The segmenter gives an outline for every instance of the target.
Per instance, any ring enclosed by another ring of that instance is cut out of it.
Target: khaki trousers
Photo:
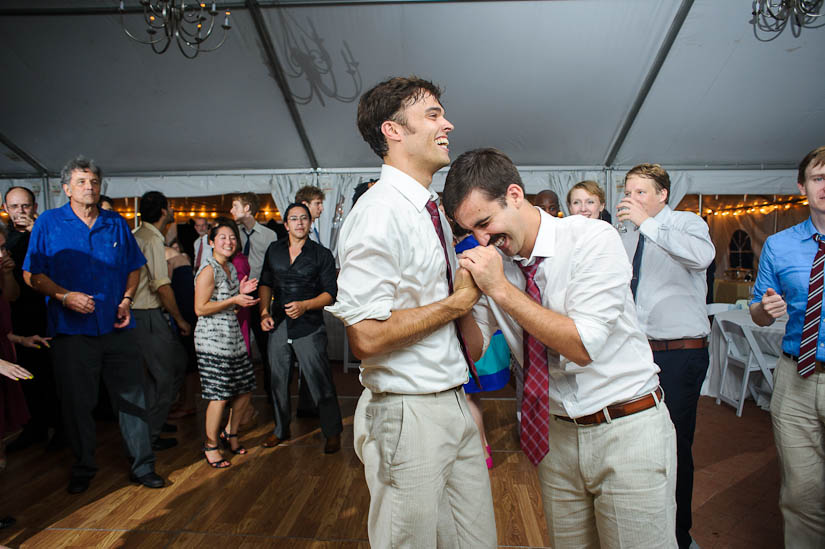
[[[675,530],[676,439],[675,431],[665,404],[661,402],[658,406],[599,425],[581,426],[551,417],[549,428],[550,451],[537,467],[551,546],[555,548],[640,548],[660,549],[676,547]]]
[[[825,374],[815,372],[805,379],[798,374],[796,362],[782,355],[779,359],[774,376],[774,388],[771,401],[771,415],[781,472],[780,505],[784,521],[784,533],[785,547],[796,549],[820,549],[825,547]]]
[[[467,405],[463,387],[434,394],[410,395],[375,393],[365,389],[360,397],[354,417],[354,449],[364,465],[366,481],[371,495],[368,523],[369,538],[372,548],[460,548],[475,549],[496,547],[497,539],[489,478],[479,434]]]

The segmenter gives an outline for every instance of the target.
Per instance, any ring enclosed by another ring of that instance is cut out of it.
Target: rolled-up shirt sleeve
[[[628,303],[629,285],[633,273],[617,232],[605,223],[599,237],[583,241],[574,255],[578,262],[573,269],[573,279],[569,282],[565,305],[567,315],[573,320],[581,340],[591,359],[595,360],[601,353],[619,317]]]
[[[472,314],[481,332],[483,340],[482,357],[489,346],[492,337],[499,328],[498,324],[489,305],[488,297],[483,294],[472,310]]]
[[[395,294],[401,278],[401,270],[397,258],[401,257],[399,229],[393,218],[392,209],[383,207],[378,204],[371,204],[366,207],[353,210],[345,221],[339,243],[340,272],[338,278],[338,288],[336,304],[325,308],[348,326],[367,319],[386,320],[391,316]]]
[[[154,293],[162,286],[171,284],[171,280],[168,275],[168,271],[164,248],[161,240],[153,239],[147,247],[146,260],[146,264],[149,275],[149,287]]]

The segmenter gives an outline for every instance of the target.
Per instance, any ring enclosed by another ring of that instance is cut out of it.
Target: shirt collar
[[[75,213],[71,207],[71,202],[68,202],[61,207],[57,209],[58,213],[64,220],[69,222],[76,221],[86,226],[86,224]],[[109,225],[115,216],[119,216],[119,214],[98,208],[98,217],[95,221],[90,229],[95,227],[99,223]]]
[[[148,231],[154,236],[161,239],[161,240],[165,240],[164,236],[159,229],[150,223],[142,223],[140,227],[144,227]]]
[[[808,217],[805,221],[797,226],[797,231],[802,240],[812,239],[818,232],[812,221],[812,217]]]
[[[553,257],[555,253],[556,229],[557,220],[540,208],[536,207],[540,214],[540,224],[535,243],[530,257],[525,259],[517,254],[513,256],[513,260],[519,262],[525,267],[533,264],[536,258],[546,258]]]
[[[431,200],[438,202],[438,195],[433,191],[425,187],[411,176],[392,166],[385,164],[382,166],[380,179],[387,181],[420,212],[425,208],[428,201]]]
[[[660,223],[662,223],[667,220],[670,216],[672,209],[666,204],[661,211],[656,214],[653,218]]]
[[[259,222],[255,221],[255,222],[252,228],[248,230],[246,228],[244,225],[240,224],[240,230],[245,233],[245,234],[250,235],[254,232],[260,233],[262,231],[258,231],[259,227],[261,226]]]

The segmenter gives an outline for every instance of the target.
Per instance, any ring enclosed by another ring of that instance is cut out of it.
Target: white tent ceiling
[[[7,177],[57,173],[66,160],[80,153],[95,158],[108,174],[370,168],[380,163],[355,130],[356,94],[390,75],[418,74],[442,85],[447,116],[456,125],[450,142],[454,154],[480,146],[495,146],[508,153],[519,166],[570,166],[597,170],[653,160],[673,169],[792,168],[808,150],[823,144],[825,122],[824,29],[805,29],[796,37],[788,30],[771,42],[757,41],[750,22],[752,1],[560,0],[532,2],[397,1],[237,2],[231,4],[233,27],[224,47],[188,61],[174,47],[161,56],[124,36],[117,13],[118,0],[5,0],[0,7],[0,64],[4,80],[0,90],[0,173]],[[305,103],[311,89],[306,74],[296,75],[300,51],[310,57],[324,50],[331,58],[331,74],[316,74],[318,85],[331,86],[333,74],[339,98],[316,93]],[[253,17],[259,10],[291,93],[283,94]],[[348,72],[340,51],[347,47],[357,65],[357,87]],[[125,18],[133,32],[142,32],[140,14]],[[297,97],[293,115],[285,97]]]

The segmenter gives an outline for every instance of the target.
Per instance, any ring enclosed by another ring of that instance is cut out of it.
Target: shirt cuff
[[[660,224],[657,220],[652,217],[648,217],[640,226],[639,229],[642,234],[647,238],[655,242],[658,236]]]
[[[577,318],[573,318],[574,324],[579,334],[580,339],[589,356],[591,361],[595,361],[602,351],[608,339],[611,330],[604,324],[600,322],[587,319]]]
[[[342,321],[346,326],[350,326],[364,320],[370,319],[382,321],[388,319],[391,315],[391,310],[392,300],[388,299],[357,306],[338,301],[334,305],[325,307],[325,310]]]

